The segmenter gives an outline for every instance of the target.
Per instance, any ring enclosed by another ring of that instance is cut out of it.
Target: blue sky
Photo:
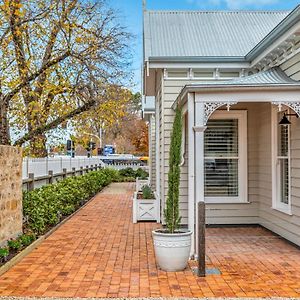
[[[147,9],[158,10],[237,10],[244,9],[267,10],[290,10],[296,7],[300,1],[290,0],[282,1],[284,0],[147,0],[146,3]],[[133,59],[132,67],[135,75],[134,80],[136,84],[132,89],[135,91],[140,91],[140,70],[142,59],[142,0],[107,0],[108,4],[119,11],[120,20],[135,37],[132,45]]]

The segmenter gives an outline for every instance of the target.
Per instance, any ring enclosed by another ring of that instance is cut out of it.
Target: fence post
[[[71,175],[76,176],[76,168],[74,167],[72,168],[72,172],[73,174]]]
[[[34,173],[30,173],[29,172],[28,177],[30,181],[28,183],[28,188],[27,186],[28,191],[32,191],[34,188]]]
[[[67,176],[67,169],[65,168],[63,168],[63,175],[62,176],[64,180]]]
[[[53,170],[49,170],[48,172],[49,180],[48,178],[48,183],[51,184],[53,183]]]
[[[26,157],[26,176],[29,177],[29,159],[30,158]]]
[[[47,156],[45,160],[46,168],[46,174],[49,170],[49,163],[48,158]]]
[[[80,170],[80,175],[83,175],[83,167],[81,165]]]
[[[205,277],[206,273],[205,262],[205,225],[206,227],[205,220],[205,202],[203,201],[199,201],[201,202],[198,202],[198,249],[198,276],[201,277]]]
[[[86,173],[90,172],[89,171],[89,166],[87,164],[86,169]]]

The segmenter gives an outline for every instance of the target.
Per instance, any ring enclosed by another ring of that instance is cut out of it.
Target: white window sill
[[[232,199],[213,199],[205,198],[205,203],[208,204],[248,204],[252,203],[248,201],[244,201],[237,199],[238,200]]]
[[[270,207],[274,210],[276,210],[280,212],[291,216],[293,215],[290,207]]]

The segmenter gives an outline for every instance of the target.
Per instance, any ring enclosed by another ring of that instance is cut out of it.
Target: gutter
[[[202,62],[206,63],[215,62],[226,62],[230,63],[235,62],[247,62],[245,58],[246,57],[238,57],[240,56],[235,57],[231,57],[211,56],[184,56],[180,57],[176,56],[162,56],[158,57],[156,56],[152,56],[148,58],[149,63],[150,62],[163,62],[170,63],[183,62],[181,63],[190,62]]]

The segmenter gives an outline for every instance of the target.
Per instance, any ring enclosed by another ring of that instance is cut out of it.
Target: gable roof
[[[231,57],[243,58],[290,13],[287,11],[144,11],[144,50],[145,60],[152,58],[172,57],[175,61],[175,57],[210,57],[227,58]]]

